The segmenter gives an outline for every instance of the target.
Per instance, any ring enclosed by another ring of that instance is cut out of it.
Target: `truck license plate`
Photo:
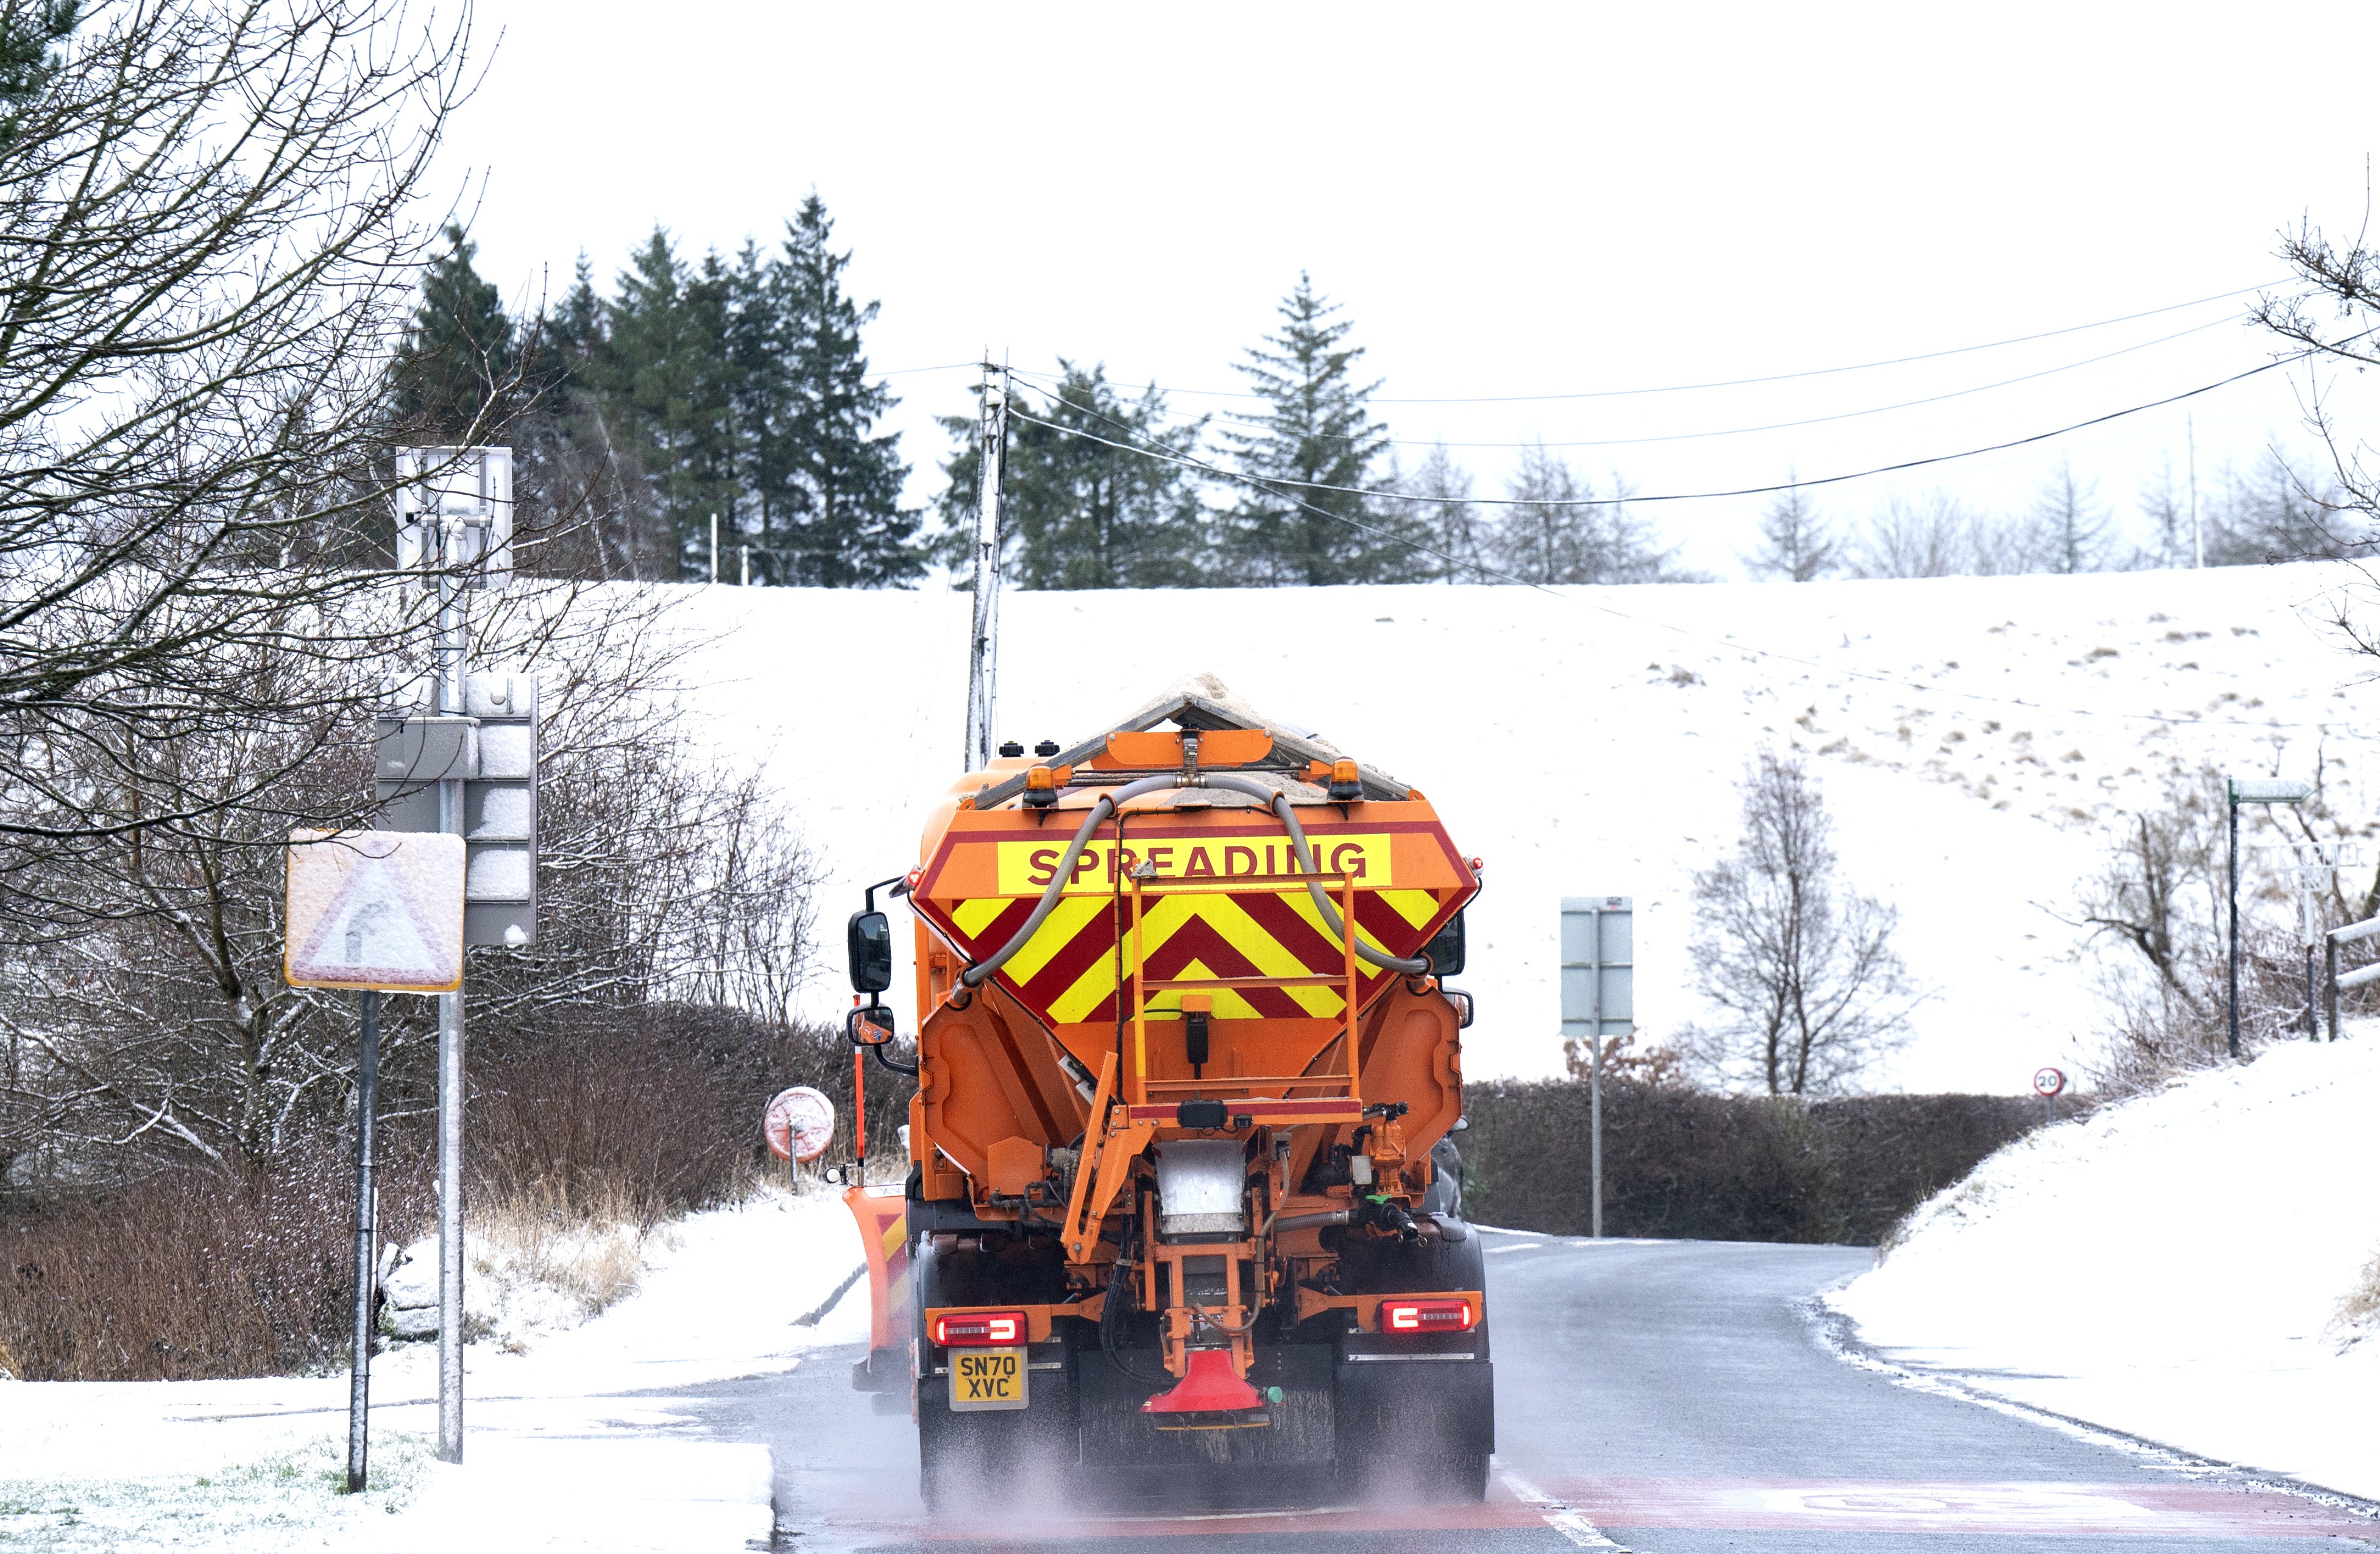
[[[1023,1347],[950,1350],[951,1409],[958,1412],[1026,1408],[1028,1401],[1027,1351]]]

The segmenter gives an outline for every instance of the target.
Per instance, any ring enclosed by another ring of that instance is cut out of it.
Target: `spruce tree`
[[[82,19],[80,0],[34,0],[0,6],[0,150],[13,144],[19,137],[22,111],[39,98],[63,63],[61,45]]]
[[[842,277],[851,255],[832,250],[832,224],[814,190],[791,222],[770,278],[779,307],[784,386],[783,419],[768,432],[766,454],[755,462],[766,474],[759,506],[771,580],[834,587],[880,586],[907,582],[924,570],[919,512],[899,505],[909,467],[899,457],[897,433],[876,433],[875,423],[898,402],[881,381],[870,383],[859,333],[877,317],[878,303],[857,304],[844,292]]]
[[[1062,358],[1059,387],[1026,395],[1034,420],[1012,419],[1001,508],[1003,581],[1034,589],[1193,587],[1210,582],[1207,517],[1196,483],[1182,466],[1111,444],[1123,443],[1194,457],[1205,420],[1169,427],[1164,396],[1153,384],[1136,399],[1127,400],[1105,379],[1103,364],[1086,370]],[[980,469],[979,429],[972,417],[950,417],[942,420],[956,441],[944,469],[941,552],[961,585],[971,584]]]
[[[516,326],[504,312],[497,287],[479,275],[473,264],[476,249],[458,225],[446,226],[447,251],[429,266],[409,334],[397,351],[392,373],[393,407],[400,435],[443,443],[489,442],[522,400]]]
[[[657,228],[621,274],[608,309],[608,347],[592,366],[593,385],[613,415],[610,432],[613,443],[635,448],[642,480],[628,486],[638,529],[665,540],[671,577],[697,580],[709,577],[710,515],[732,512],[736,494],[727,366],[722,350],[729,291],[725,268],[714,253],[697,270],[679,259],[666,231]]]
[[[1387,533],[1397,516],[1350,491],[1323,488],[1368,488],[1376,462],[1389,443],[1388,429],[1371,419],[1366,403],[1378,382],[1359,382],[1352,374],[1364,348],[1344,344],[1353,328],[1302,272],[1294,290],[1280,303],[1281,327],[1238,366],[1269,409],[1224,431],[1240,469],[1252,482],[1227,517],[1224,547],[1236,582],[1277,586],[1358,583],[1428,576],[1432,566]]]

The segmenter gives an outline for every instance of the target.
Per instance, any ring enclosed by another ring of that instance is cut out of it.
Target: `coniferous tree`
[[[15,4],[0,7],[0,149],[17,141],[20,128],[19,111],[39,97],[64,63],[59,47],[82,19],[80,0],[35,0],[30,4]]]
[[[394,410],[400,435],[439,442],[487,442],[518,407],[522,384],[515,325],[503,308],[497,287],[479,275],[473,264],[476,249],[457,224],[444,229],[449,249],[428,268],[409,335],[397,352],[392,374]]]
[[[590,365],[593,383],[615,415],[613,442],[633,441],[643,458],[641,488],[630,487],[639,528],[666,543],[667,577],[699,580],[709,575],[710,516],[732,512],[735,502],[733,436],[727,368],[723,355],[728,285],[724,266],[713,254],[698,269],[680,260],[666,232],[658,227],[619,278],[617,293],[608,308],[608,346]]]
[[[1102,589],[1199,586],[1210,581],[1207,515],[1195,481],[1182,466],[1109,444],[1123,443],[1194,457],[1206,420],[1168,427],[1163,395],[1153,384],[1136,400],[1125,400],[1105,378],[1103,364],[1086,370],[1061,358],[1061,384],[1035,406],[1035,420],[1012,419],[1001,509],[1003,581],[1026,589]],[[943,469],[947,484],[941,506],[944,526],[937,546],[961,586],[971,585],[980,471],[980,433],[973,417],[942,418],[956,444]]]
[[[879,586],[906,582],[923,572],[924,551],[917,539],[922,516],[898,501],[909,468],[899,457],[897,433],[876,433],[876,422],[898,402],[881,381],[870,383],[859,331],[876,318],[879,303],[857,304],[844,294],[841,278],[852,256],[832,250],[832,225],[815,191],[791,222],[771,280],[778,294],[786,382],[785,419],[768,443],[762,538],[772,580],[835,587]]]
[[[1352,376],[1364,348],[1344,344],[1353,327],[1302,273],[1294,289],[1280,305],[1281,329],[1248,352],[1239,370],[1270,407],[1224,433],[1251,485],[1227,516],[1223,546],[1236,582],[1277,586],[1360,583],[1427,576],[1431,569],[1394,537],[1397,516],[1347,488],[1369,488],[1375,464],[1388,444],[1388,428],[1371,419],[1366,402],[1378,385]]]
[[[1793,582],[1807,582],[1826,576],[1840,565],[1840,543],[1822,516],[1815,511],[1803,488],[1794,485],[1777,494],[1760,516],[1760,547],[1744,561],[1755,577],[1779,577]]]

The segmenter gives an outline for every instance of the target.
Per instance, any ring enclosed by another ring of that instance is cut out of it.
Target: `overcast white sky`
[[[1232,366],[1303,267],[1349,311],[1387,401],[1508,396],[1505,403],[1381,403],[1401,440],[1448,440],[1492,492],[1524,440],[1542,438],[1651,493],[1718,490],[1866,467],[1998,442],[2180,393],[2269,359],[2266,339],[2235,322],[2249,297],[1924,363],[1731,389],[1595,398],[1535,398],[1799,372],[1998,341],[2176,305],[2278,279],[2276,231],[2306,216],[2335,229],[2360,223],[2375,120],[2359,71],[2380,41],[2380,6],[981,6],[479,0],[492,72],[448,144],[450,185],[485,175],[474,228],[483,270],[514,297],[563,287],[582,248],[606,282],[657,222],[694,251],[770,235],[814,186],[836,220],[855,290],[883,304],[867,344],[880,371],[969,361],[988,346],[1036,370],[1062,355],[1175,390],[1237,390]],[[2028,448],[1822,492],[1828,510],[1863,514],[1892,491],[1946,488],[1985,505],[2022,504],[2062,456],[2123,510],[2162,459],[2185,460],[2183,405]],[[2301,373],[2273,372],[2192,401],[2201,478],[2300,431]],[[969,372],[895,377],[916,501],[929,498],[945,443],[931,417],[972,408]],[[1731,574],[1759,504],[1741,499],[1666,504],[1660,517],[1690,564]],[[1739,436],[1698,435],[1871,410],[2071,367],[1926,406]],[[1177,409],[1227,412],[1238,402],[1181,393]]]

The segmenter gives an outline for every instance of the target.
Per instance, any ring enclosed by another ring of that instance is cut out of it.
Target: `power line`
[[[1406,396],[1377,398],[1371,403],[1416,405],[1528,403],[1662,395],[1773,383],[1902,365],[1994,349],[2111,326],[2254,293],[2286,283],[2290,276],[2128,315],[1997,341],[1875,361],[1742,379],[1633,388],[1536,395],[1462,396]],[[1166,393],[1200,397],[1258,399],[1265,395],[1248,391],[1168,389]],[[1054,379],[1057,375],[1014,369],[1014,375]]]
[[[2233,322],[2227,318],[2214,320],[2156,339],[2124,346],[2092,358],[2010,378],[1888,405],[1777,423],[1702,431],[1639,437],[1547,443],[1538,440],[1524,443],[1444,443],[1437,440],[1385,439],[1386,445],[1406,447],[1572,449],[1645,445],[1733,437],[1839,422],[1923,407],[2031,382],[2094,365]],[[1347,434],[1308,432],[1304,435],[1318,440],[1347,442],[1357,440]],[[1060,401],[1094,415],[1099,413],[1062,397]],[[1263,424],[1253,418],[1240,418],[1248,424]],[[1046,395],[1051,391],[1032,385]]]
[[[1829,485],[1969,458],[2025,446],[2202,395],[2302,359],[2314,353],[2308,347],[2200,387],[2034,434],[1955,453],[1926,456],[1841,474],[1731,490],[1624,496],[1548,499],[1475,497],[1445,497],[1313,481],[1267,478],[1256,482],[1268,492],[1285,487],[1390,500],[1473,504],[1490,506],[1599,506],[1747,497]],[[1201,462],[1096,437],[1092,433],[1019,415],[1034,424],[1126,451],[1163,458],[1230,480],[1254,480]],[[1055,397],[1050,391],[1028,383],[1037,392]]]
[[[1561,591],[1560,588],[1516,577],[1475,559],[1464,560],[1406,535],[1390,531],[1272,489],[1273,482],[1170,453],[1128,445],[1034,417],[1012,406],[1010,417],[1064,435],[1141,455],[1256,488],[1334,522],[1487,577],[1589,609],[1633,625],[1668,632],[1721,649],[1803,668],[1820,674],[1832,674],[1954,698],[2075,717],[2113,717],[2171,725],[2257,728],[2319,726],[2326,725],[2205,718],[2202,716],[2056,707],[2018,698],[2001,697],[1838,665],[1832,665],[1701,632],[1671,623],[1646,619],[1591,599]],[[2195,395],[2314,354],[2310,348],[2216,383],[2156,403],[2165,404]],[[2156,407],[2152,405],[2117,412],[2078,425],[2089,426]],[[1942,455],[1939,459],[1912,461],[1916,464],[1944,461],[1998,450],[1983,448],[1968,454]],[[1813,485],[1861,478],[1855,474],[1795,484]],[[2014,446],[2058,434],[2052,431],[2001,446]],[[1512,501],[1497,504],[1506,505],[1543,505],[1558,504]],[[1057,397],[1038,384],[1026,383],[1027,388],[1050,397]],[[1450,502],[1474,500],[1424,497],[1413,500]],[[1763,492],[1793,489],[1791,484],[1760,489]],[[1640,500],[1689,500],[1685,497],[1658,497]],[[1712,494],[1737,495],[1758,493],[1747,492]],[[1321,487],[1317,489],[1346,491],[1351,488]],[[1402,493],[1362,493],[1400,497]],[[1304,487],[1307,482],[1281,482]],[[1912,467],[1906,464],[1888,468]]]

